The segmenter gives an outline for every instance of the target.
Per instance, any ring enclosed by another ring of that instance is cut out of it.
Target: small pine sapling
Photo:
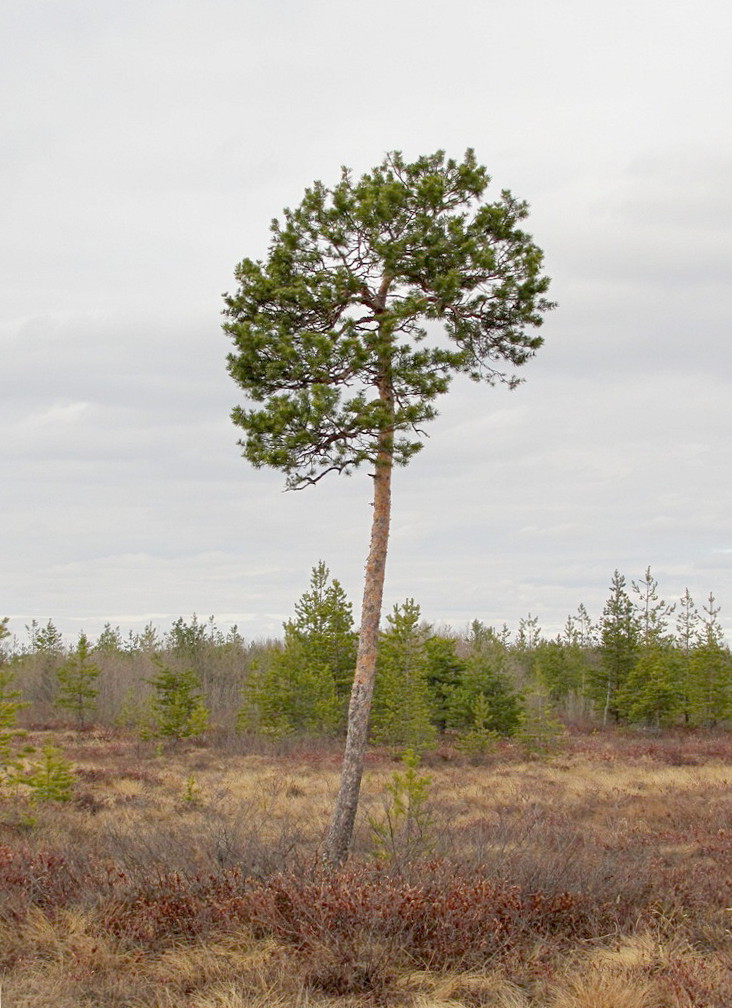
[[[494,729],[490,725],[492,715],[488,701],[484,693],[478,693],[470,702],[470,712],[472,720],[469,726],[458,734],[456,741],[457,748],[469,756],[475,758],[482,757],[494,750],[501,735]]]
[[[66,802],[72,800],[75,783],[75,777],[71,763],[65,759],[59,749],[50,745],[43,747],[41,760],[31,768],[30,773],[25,776],[22,781],[30,790],[31,800],[36,801],[47,801]]]
[[[376,857],[396,865],[427,855],[431,850],[430,833],[432,821],[428,805],[429,793],[432,781],[430,775],[418,773],[420,757],[408,749],[401,758],[402,771],[395,771],[385,789],[383,819],[368,818],[374,842],[374,852]]]
[[[548,693],[539,687],[527,696],[521,719],[521,724],[516,738],[528,752],[535,756],[547,756],[558,749],[565,734],[564,725],[556,718]]]

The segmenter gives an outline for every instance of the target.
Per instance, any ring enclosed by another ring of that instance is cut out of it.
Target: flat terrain
[[[427,755],[413,773],[430,779],[410,786],[396,757],[384,750],[370,754],[352,862],[341,872],[329,875],[319,867],[318,850],[336,788],[339,765],[338,747],[292,743],[267,752],[233,736],[164,752],[119,732],[31,732],[32,744],[56,743],[77,769],[74,801],[33,803],[11,794],[0,800],[0,967],[4,1008],[251,1008],[255,1006],[402,1005],[417,1008],[728,1008],[732,1001],[732,738],[721,736],[571,735],[553,755],[538,760],[506,744],[474,763],[448,748]],[[412,799],[411,815],[398,811]]]

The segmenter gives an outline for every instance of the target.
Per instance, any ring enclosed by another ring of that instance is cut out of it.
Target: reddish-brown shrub
[[[0,914],[6,919],[14,920],[22,916],[31,905],[43,908],[66,906],[78,896],[80,881],[76,872],[63,855],[52,850],[33,852],[26,848],[14,849],[0,844]]]
[[[560,941],[581,939],[590,935],[590,919],[580,899],[567,893],[547,895],[486,878],[478,872],[465,873],[440,861],[415,868],[411,880],[396,876],[377,865],[355,865],[334,873],[315,869],[306,877],[283,873],[266,880],[245,879],[236,870],[209,876],[162,875],[123,898],[110,900],[103,915],[107,927],[116,934],[150,946],[181,937],[200,936],[212,928],[249,925],[258,937],[270,936],[289,945],[301,957],[316,958],[326,951],[330,959],[348,965],[363,960],[364,950],[388,947],[413,963],[440,969],[475,966],[501,953],[548,936]]]

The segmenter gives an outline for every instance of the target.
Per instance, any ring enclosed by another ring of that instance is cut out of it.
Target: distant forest
[[[531,614],[521,620],[515,633],[474,620],[465,634],[436,629],[423,621],[418,603],[409,597],[385,616],[381,632],[371,723],[373,743],[422,750],[446,741],[474,753],[486,752],[500,738],[516,738],[531,749],[550,748],[567,726],[635,725],[649,728],[732,728],[732,658],[719,622],[720,608],[712,594],[698,607],[688,592],[673,604],[663,600],[649,566],[641,580],[629,582],[615,570],[601,616],[593,619],[582,604],[567,620],[562,633],[548,640]],[[343,734],[358,642],[351,604],[323,562],[312,568],[310,582],[278,640],[248,643],[235,628],[223,633],[213,619],[180,618],[162,635],[151,625],[126,637],[109,623],[95,641],[82,634],[74,646],[67,647],[53,622],[29,624],[26,642],[10,638],[7,619],[0,620],[0,711],[9,711],[26,725],[118,726],[150,736],[186,737],[199,734],[207,728],[275,739],[304,736],[337,737]]]

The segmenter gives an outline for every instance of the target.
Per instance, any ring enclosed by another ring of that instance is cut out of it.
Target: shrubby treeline
[[[687,591],[678,602],[665,602],[649,566],[640,580],[629,582],[615,570],[602,614],[594,620],[581,604],[555,638],[544,637],[535,616],[522,618],[515,634],[474,620],[465,633],[433,627],[422,619],[419,605],[411,597],[392,609],[381,632],[371,722],[372,742],[420,750],[432,746],[443,736],[469,752],[482,753],[500,737],[519,736],[525,744],[542,749],[565,722],[651,726],[728,727],[732,725],[732,658],[719,622],[720,607],[712,594],[699,606]],[[0,733],[9,731],[18,714],[29,723],[66,721],[81,729],[90,724],[116,724],[149,736],[178,739],[200,733],[207,726],[274,738],[302,735],[340,737],[345,730],[350,685],[356,660],[357,635],[351,606],[340,584],[321,561],[312,571],[309,587],[300,598],[280,640],[246,642],[236,627],[224,633],[213,620],[179,619],[163,634],[150,625],[126,637],[108,623],[95,642],[82,633],[70,649],[52,622],[29,624],[25,642],[9,638],[6,620],[0,620]]]

